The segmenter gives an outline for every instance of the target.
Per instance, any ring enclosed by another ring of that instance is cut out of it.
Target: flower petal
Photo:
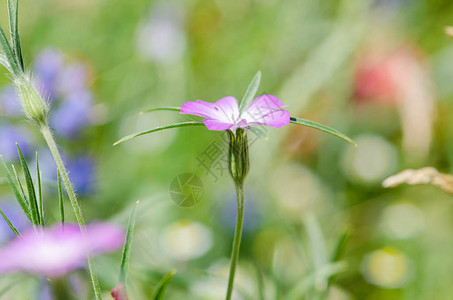
[[[265,125],[279,128],[290,123],[290,116],[288,111],[281,109],[287,106],[282,103],[276,96],[272,95],[263,95],[254,99],[252,103],[246,108],[241,117],[245,119],[249,125]]]
[[[256,122],[263,117],[274,111],[284,107],[286,107],[276,96],[272,95],[263,95],[254,99],[250,105],[246,108],[241,117],[246,119],[248,123]]]
[[[205,119],[203,121],[207,128],[210,130],[220,131],[227,130],[234,126],[234,124],[222,122],[217,120],[211,119]]]
[[[250,125],[265,125],[274,127],[279,128],[286,125],[290,123],[290,115],[288,111],[284,110],[278,110],[268,114],[253,122],[247,123]]]
[[[221,99],[214,103],[211,103],[199,100],[195,102],[191,101],[184,103],[181,107],[181,114],[189,114],[198,116],[219,121],[221,122],[234,124],[239,117],[239,111],[237,101],[234,97],[229,96]]]

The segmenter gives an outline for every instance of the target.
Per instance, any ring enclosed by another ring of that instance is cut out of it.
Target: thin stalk
[[[62,159],[56,143],[49,127],[46,123],[45,125],[40,126],[40,130],[52,154],[58,169],[61,174],[65,188],[69,197],[76,219],[83,235],[85,235],[86,228],[81,209],[78,202],[76,195],[69,178],[67,170]],[[101,300],[101,290],[99,284],[98,279],[94,271],[94,264],[90,254],[88,254],[87,258],[90,275],[96,299]]]
[[[231,258],[228,285],[226,300],[230,300],[232,296],[233,291],[235,274],[238,261],[239,257],[240,247],[242,234],[244,214],[244,196],[243,183],[236,183],[237,205],[237,217],[234,237]]]

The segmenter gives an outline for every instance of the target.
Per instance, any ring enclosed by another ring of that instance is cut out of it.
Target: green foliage
[[[30,209],[32,220],[33,225],[37,226],[39,225],[43,225],[42,218],[39,212],[39,208],[38,199],[36,195],[35,189],[31,175],[26,161],[18,144],[17,143],[17,147],[19,155],[20,161],[25,178],[28,194],[28,202],[30,206]]]
[[[36,151],[36,170],[37,174],[38,194],[37,200],[38,204],[38,212],[41,217],[41,223],[43,226],[44,222],[44,206],[42,194],[42,187],[41,172],[39,166],[38,154]]]
[[[119,280],[125,287],[126,285],[128,268],[131,248],[132,244],[133,235],[135,226],[136,212],[137,207],[139,203],[139,201],[138,200],[132,210],[129,221],[126,239],[123,250],[122,259],[120,270]]]
[[[322,124],[300,118],[292,117],[290,118],[291,122],[291,123],[305,126],[317,129],[318,130],[325,132],[338,137],[350,143],[355,146],[357,146],[357,145],[353,140],[337,130]]]
[[[114,146],[129,140],[133,138],[137,137],[151,133],[163,130],[175,128],[186,127],[200,126],[204,126],[204,122],[199,122],[191,121],[189,122],[175,123],[173,124],[155,128],[141,132],[132,134],[125,137],[119,140],[113,144]]]
[[[176,272],[176,270],[171,270],[171,271],[162,277],[162,278],[157,285],[151,297],[151,300],[163,300],[165,292],[170,282],[170,281],[175,274]]]
[[[57,168],[57,175],[58,187],[59,203],[60,219],[62,224],[64,224],[65,220],[64,206],[63,199],[62,187],[61,182],[61,178],[59,170]]]
[[[0,213],[9,227],[13,232],[16,236],[20,236],[20,233],[19,232],[12,223],[3,211],[3,210],[0,209]]]
[[[155,111],[175,111],[180,112],[181,110],[181,108],[179,107],[160,107],[156,108],[152,108],[144,111],[139,114],[142,114]]]
[[[19,0],[8,0],[7,5],[8,3],[9,24],[11,37],[12,47],[16,62],[20,68],[22,72],[25,72],[25,69],[22,54],[20,39],[18,25],[18,6]]]
[[[24,193],[19,190],[19,186],[21,190],[23,188],[20,186],[20,182],[17,184],[15,183],[7,166],[2,156],[0,154],[1,165],[2,163],[2,168],[7,178],[7,180],[18,202],[26,215],[30,221],[30,222],[34,222],[31,216],[29,205]]]
[[[261,79],[261,71],[258,71],[250,83],[241,101],[239,108],[240,113],[242,113],[253,100],[254,99],[259,87]]]

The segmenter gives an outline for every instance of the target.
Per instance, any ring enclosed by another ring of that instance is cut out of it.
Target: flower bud
[[[27,118],[39,125],[43,125],[47,123],[48,109],[46,103],[37,90],[28,76],[24,76],[22,77],[16,78],[14,82],[19,95],[21,100],[21,104]]]
[[[249,170],[249,153],[247,131],[241,128],[237,128],[235,134],[229,130],[227,131],[229,136],[229,151],[228,155],[229,171],[233,179],[236,184],[242,185],[247,174]]]

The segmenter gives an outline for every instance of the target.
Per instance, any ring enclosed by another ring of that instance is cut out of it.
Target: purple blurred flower
[[[8,86],[1,90],[0,93],[0,105],[5,114],[12,116],[16,116],[22,114],[22,110],[23,111],[21,106],[19,97],[14,86]]]
[[[176,3],[169,3],[169,1],[159,1],[154,6],[148,18],[143,21],[137,31],[137,47],[140,54],[146,59],[160,63],[173,63],[182,57],[186,49],[186,34],[183,27],[184,11],[184,6]]]
[[[96,175],[96,164],[94,159],[87,155],[83,155],[74,157],[70,157],[63,154],[63,158],[66,163],[66,166],[69,172],[69,176],[74,186],[74,188],[80,195],[86,195],[91,192],[92,192],[95,185]],[[49,149],[43,149],[38,151],[40,168],[44,180],[55,181],[57,177],[57,173],[56,172],[57,168]]]
[[[95,182],[96,175],[95,162],[91,157],[87,156],[78,156],[78,157],[66,159],[67,167],[69,171],[69,175],[76,191],[80,194],[84,194],[85,195],[91,192],[94,186]]]
[[[246,201],[244,203],[244,221],[243,228],[244,232],[251,232],[257,229],[262,219],[262,211],[256,203],[256,199],[259,199],[256,194],[252,194],[246,193],[245,197]],[[228,196],[222,208],[220,218],[225,226],[233,232],[235,228],[235,217],[237,209],[236,199],[235,195],[232,193],[228,195]]]
[[[122,246],[124,239],[124,231],[120,228],[111,224],[93,224],[86,227],[86,234],[82,235],[81,231],[77,225],[67,224],[63,227],[59,224],[52,227],[38,231],[30,230],[26,232],[20,237],[14,239],[7,246],[0,250],[0,272],[24,272],[52,277],[58,277],[79,268],[83,266],[85,262],[88,250],[94,255],[106,252],[111,252],[118,249]]]
[[[19,231],[26,228],[31,226],[29,221],[25,214],[22,210],[12,199],[6,198],[1,198],[0,201],[1,204],[0,207],[5,214],[12,223]],[[2,217],[0,217],[0,244],[14,237],[14,234]]]
[[[50,121],[51,126],[55,129],[58,134],[67,138],[72,138],[77,136],[81,129],[87,126],[89,122],[89,117],[92,105],[92,95],[90,91],[86,89],[81,89],[73,92],[66,97],[58,108],[52,113]]]
[[[204,123],[208,129],[217,131],[230,130],[234,133],[237,128],[247,129],[253,125],[265,125],[279,128],[290,123],[290,116],[288,111],[282,109],[285,105],[276,97],[272,95],[263,95],[254,99],[242,113],[240,113],[237,101],[234,97],[230,96],[221,99],[214,103],[205,102],[200,100],[195,102],[191,101],[184,103],[181,107],[181,114],[189,114],[204,117]]]
[[[62,53],[58,50],[49,48],[42,51],[35,59],[33,68],[34,72],[38,75],[39,85],[40,85],[39,89],[42,95],[49,99],[53,100],[57,97],[56,92],[57,84],[57,80],[61,71],[62,71],[64,61]]]
[[[5,124],[0,126],[0,154],[7,160],[14,160],[18,159],[18,155],[17,150],[16,143],[18,143],[25,157],[30,157],[32,151],[30,142],[31,138],[28,132],[25,128]]]
[[[61,73],[58,81],[57,86],[58,92],[62,95],[67,95],[77,91],[85,89],[87,84],[87,79],[88,75],[87,68],[83,64],[79,63],[72,63],[64,68]]]

